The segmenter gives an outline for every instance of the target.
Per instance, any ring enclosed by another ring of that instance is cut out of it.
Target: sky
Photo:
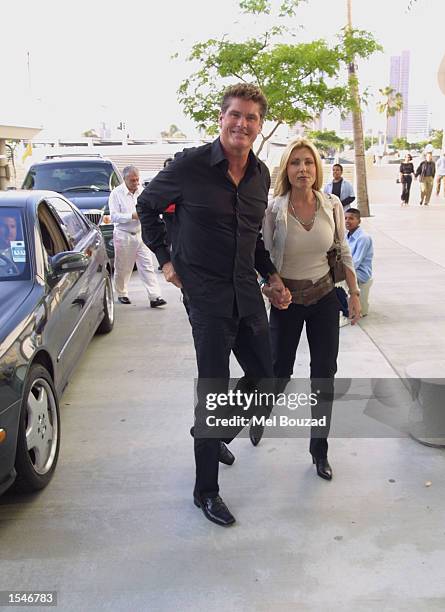
[[[193,122],[183,115],[176,92],[182,80],[192,72],[193,66],[184,59],[193,43],[226,34],[232,37],[248,37],[262,26],[269,27],[272,22],[269,17],[256,24],[253,17],[241,16],[235,0],[200,0],[157,2],[98,0],[78,0],[74,3],[66,0],[9,0],[2,7],[2,48],[8,60],[2,64],[2,84],[0,88],[0,123],[44,125],[45,134],[68,138],[78,137],[82,131],[100,126],[103,121],[114,127],[124,121],[132,136],[143,138],[155,137],[174,122],[190,137],[197,135]],[[445,98],[437,85],[437,70],[445,51],[443,28],[445,17],[445,0],[413,0],[411,10],[406,10],[411,0],[353,0],[353,27],[370,30],[385,49],[369,61],[359,65],[359,80],[375,95],[366,114],[368,128],[383,128],[383,119],[375,110],[379,88],[389,85],[390,55],[399,55],[402,50],[411,50],[411,65],[409,103],[414,104],[429,104],[432,115],[432,127],[445,126]],[[346,0],[310,0],[299,8],[294,24],[302,24],[301,42],[323,37],[332,40],[346,22]],[[327,117],[324,123],[328,126],[335,119]],[[172,59],[173,53],[179,53],[179,59]]]

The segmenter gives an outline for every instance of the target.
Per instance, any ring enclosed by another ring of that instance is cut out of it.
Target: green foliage
[[[400,137],[402,138],[394,138],[392,142],[392,145],[395,149],[400,150],[407,150],[412,148],[411,143],[409,143],[405,137]]]
[[[364,30],[346,27],[342,29],[341,33],[338,37],[340,43],[337,47],[339,58],[343,63],[348,64],[355,61],[357,57],[362,58],[366,58],[379,51],[383,51],[383,47],[378,43],[370,32]]]
[[[387,118],[395,116],[395,114],[403,108],[403,98],[401,93],[397,92],[391,87],[387,85],[387,87],[379,89],[379,93],[382,95],[383,99],[377,106],[378,112],[386,114]]]
[[[244,13],[257,14],[264,14],[271,15],[273,8],[273,4],[268,0],[240,0],[239,6]],[[278,15],[280,17],[286,16],[291,17],[295,16],[296,10],[301,3],[307,0],[282,0],[279,6]]]
[[[338,109],[345,113],[355,106],[348,84],[341,85],[341,74],[354,57],[365,58],[381,48],[371,34],[362,30],[344,29],[338,38],[338,44],[330,46],[323,38],[309,43],[285,44],[281,35],[287,29],[282,25],[274,25],[261,35],[241,42],[231,42],[224,37],[220,40],[213,39],[196,43],[187,59],[198,65],[198,69],[182,82],[178,90],[179,101],[183,106],[185,114],[191,117],[200,129],[212,135],[218,132],[217,120],[223,91],[227,86],[236,82],[254,83],[260,87],[268,99],[269,107],[267,118],[275,124],[268,135],[262,135],[264,143],[281,124],[293,125],[297,122],[307,124],[324,109]],[[271,14],[274,4],[268,0],[240,0],[240,9],[251,14]],[[278,17],[283,18],[295,15],[295,11],[302,0],[281,0]]]
[[[313,141],[318,150],[325,156],[333,156],[338,151],[342,151],[346,142],[333,131],[324,130],[319,132],[315,130],[308,133],[309,139]]]
[[[430,141],[433,147],[438,149],[442,148],[443,134],[443,129],[439,130],[435,129],[432,129],[430,133]]]
[[[168,130],[161,131],[161,137],[165,139],[184,139],[187,137],[186,136],[175,124],[171,124],[168,129]]]
[[[91,128],[81,133],[82,136],[84,137],[99,138],[99,136],[94,128]]]

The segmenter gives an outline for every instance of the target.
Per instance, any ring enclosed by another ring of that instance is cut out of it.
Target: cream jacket
[[[263,223],[263,237],[266,248],[269,252],[272,260],[279,274],[281,271],[287,232],[287,213],[289,198],[289,192],[285,195],[275,197],[269,200]],[[342,258],[343,262],[355,275],[355,271],[349,246],[346,237],[346,233],[343,207],[337,196],[333,195],[329,195],[318,191],[313,191],[320,203],[319,214],[325,214],[332,220],[334,212],[335,214],[338,234],[341,245]]]

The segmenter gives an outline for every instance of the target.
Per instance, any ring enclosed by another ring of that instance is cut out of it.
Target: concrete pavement
[[[62,400],[63,441],[57,472],[50,486],[38,496],[23,499],[10,493],[0,499],[1,558],[0,589],[58,589],[60,610],[241,611],[277,612],[302,611],[432,611],[445,609],[444,451],[421,445],[410,438],[359,439],[333,438],[329,446],[334,478],[330,483],[317,478],[304,439],[264,439],[256,449],[243,437],[230,445],[237,458],[233,467],[221,466],[221,493],[238,520],[235,526],[226,530],[207,522],[192,502],[193,452],[188,430],[192,418],[194,355],[189,327],[177,290],[165,285],[166,309],[150,310],[142,287],[134,274],[131,291],[133,306],[117,306],[117,323],[112,335],[95,339],[80,364]],[[408,209],[399,206],[399,186],[388,180],[386,185],[373,186],[382,204],[372,204],[372,217],[362,223],[375,242],[375,278],[370,297],[370,315],[357,326],[342,327],[338,377],[401,377],[412,362],[434,357],[445,359],[445,255],[442,248],[445,225],[445,199],[434,198],[429,208],[419,207],[414,196]],[[294,375],[307,376],[309,359],[306,342],[301,344]]]

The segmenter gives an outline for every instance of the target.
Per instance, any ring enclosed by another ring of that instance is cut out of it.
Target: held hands
[[[133,212],[132,215],[132,219],[134,220],[138,220],[139,218],[139,217],[137,212]]]
[[[170,262],[166,262],[162,267],[162,271],[167,282],[169,282],[173,284],[178,288],[182,288],[182,283],[175,271],[172,263]]]
[[[270,275],[268,284],[263,286],[263,292],[275,308],[282,310],[287,309],[293,299],[288,288],[285,287],[279,275],[276,273],[271,275]]]
[[[355,295],[351,295],[348,300],[349,317],[351,322],[351,325],[355,325],[361,317],[361,305],[359,296]]]

